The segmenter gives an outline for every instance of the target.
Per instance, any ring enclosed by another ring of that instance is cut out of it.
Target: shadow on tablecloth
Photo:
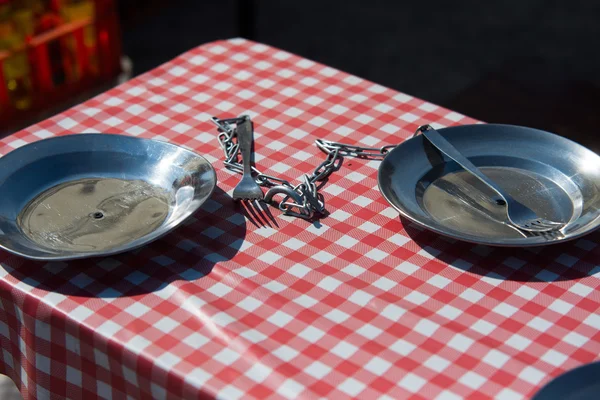
[[[600,230],[576,240],[547,246],[522,248],[508,248],[479,245],[444,237],[436,233],[420,227],[403,217],[399,217],[407,234],[425,251],[439,260],[440,270],[449,266],[465,271],[497,279],[526,282],[551,282],[580,279],[600,272],[600,267],[597,262],[600,258],[600,247],[596,243],[600,243]]]
[[[25,259],[15,256],[6,257],[3,265],[14,278],[36,288],[72,296],[109,298],[139,295],[156,291],[175,281],[195,281],[209,274],[217,262],[231,259],[239,251],[246,234],[245,210],[223,191],[217,187],[210,200],[181,226],[167,235],[139,249],[111,257],[47,263]]]

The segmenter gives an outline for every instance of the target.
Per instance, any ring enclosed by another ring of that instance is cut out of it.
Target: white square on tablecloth
[[[277,311],[266,320],[273,324],[280,327],[283,327],[293,320],[292,316],[282,311]]]
[[[151,393],[153,398],[158,399],[165,399],[166,397],[166,389],[159,385],[155,383],[151,383]]]
[[[509,304],[505,303],[501,303],[494,307],[492,311],[493,311],[508,318],[518,311],[519,310],[515,307]]]
[[[524,398],[524,396],[510,389],[506,388],[504,388],[496,395],[495,400],[515,400]]]
[[[88,116],[92,117],[101,112],[101,110],[95,107],[87,107],[89,108],[84,108],[81,112]]]
[[[340,238],[336,240],[336,244],[346,248],[351,248],[355,246],[359,241],[347,235],[345,235]],[[340,211],[338,210],[333,213]],[[349,213],[348,216],[350,216]]]
[[[94,314],[94,312],[88,308],[82,305],[80,305],[69,313],[70,316],[75,318],[76,320],[83,321],[89,317],[90,315]]]
[[[332,321],[337,323],[341,323],[348,319],[350,315],[340,310],[335,309],[331,311],[324,315],[324,317]]]
[[[199,332],[195,332],[184,339],[183,338],[183,343],[184,343],[191,347],[191,348],[196,350],[203,346],[211,340],[205,336],[198,333]]]
[[[249,341],[253,343],[258,343],[267,339],[267,338],[268,337],[259,331],[254,329],[250,329],[240,334],[240,336]]]
[[[237,320],[225,312],[219,312],[213,316],[213,321],[220,326],[225,327],[230,324],[236,321]]]
[[[303,277],[311,271],[311,269],[302,264],[298,263],[289,268],[287,272],[299,278]]]
[[[97,385],[97,394],[100,398],[105,399],[111,399],[112,397],[112,388],[107,384],[103,382],[98,380],[96,383]]]
[[[372,285],[384,291],[388,291],[398,285],[398,283],[390,279],[385,277],[382,277],[372,283]]]
[[[167,316],[165,316],[155,323],[154,326],[155,327],[165,333],[169,333],[170,332],[174,329],[179,326],[179,323],[176,321]]]
[[[394,304],[390,304],[384,308],[381,312],[380,315],[393,321],[397,321],[405,314],[406,310]]]
[[[523,336],[518,334],[515,334],[505,341],[506,344],[520,351],[522,351],[529,346],[532,342],[533,341]]]
[[[324,89],[324,91],[330,94],[335,95],[340,93],[344,90],[340,87],[336,85],[331,85]]]
[[[66,371],[66,381],[74,385],[79,386],[81,387],[82,383],[82,372],[79,370],[68,365],[67,364]]]
[[[417,393],[425,384],[426,380],[417,375],[413,373],[408,373],[401,379],[398,385],[402,387],[408,391],[413,393]]]
[[[283,245],[294,250],[297,250],[306,245],[307,244],[295,238],[290,238],[290,239],[283,243]]]
[[[565,315],[575,306],[560,299],[557,299],[549,305],[548,308],[554,311],[563,315]]]
[[[39,353],[35,353],[35,368],[40,371],[45,372],[43,373],[49,374],[51,373],[50,360],[48,357],[46,357]]]
[[[316,285],[323,289],[327,291],[332,292],[339,287],[342,283],[342,282],[332,277],[328,276],[325,277]]]
[[[403,339],[398,339],[396,342],[389,347],[391,350],[401,355],[406,356],[412,352],[416,347],[416,346],[409,342]]]
[[[335,354],[339,357],[344,359],[348,359],[349,358],[357,351],[358,351],[358,347],[355,346],[347,342],[342,340],[335,346],[329,351],[334,354]]]
[[[109,360],[107,355],[103,352],[97,349],[94,349],[94,359],[96,364],[101,367],[105,368],[106,370],[110,370]]]
[[[240,300],[237,304],[237,306],[249,312],[253,312],[255,310],[263,304],[262,302],[252,297],[248,296],[247,296]]]
[[[105,336],[112,336],[123,328],[122,326],[110,320],[108,320],[98,327],[98,332],[102,333]]]
[[[233,290],[233,288],[229,286],[219,282],[218,282],[213,285],[212,285],[206,290],[209,292],[214,295],[218,297],[222,297],[226,295]]]
[[[172,128],[176,133],[182,134],[186,132],[191,129],[192,129],[192,127],[188,125],[183,123],[180,123],[176,125]]]
[[[533,288],[522,285],[518,289],[514,291],[514,294],[525,299],[530,300],[532,299],[540,293],[539,291]]]
[[[272,265],[282,258],[282,256],[274,252],[271,251],[267,251],[256,257],[260,260],[268,264]]]
[[[322,338],[325,334],[325,332],[313,326],[309,326],[299,333],[298,336],[309,342],[314,343],[315,343]]]
[[[357,290],[353,292],[348,299],[350,302],[354,303],[363,307],[367,305],[370,300],[374,298],[374,296],[362,290]]]
[[[392,365],[391,363],[379,357],[375,356],[364,366],[366,370],[378,376],[382,376]]]
[[[446,305],[436,312],[436,314],[440,315],[448,319],[453,320],[455,319],[462,314],[462,311],[455,307],[448,305]]]
[[[429,301],[429,297],[415,290],[416,291],[412,291],[405,296],[405,300],[409,301],[414,304],[419,305],[425,303],[428,299]]]
[[[450,347],[454,349],[464,353],[474,342],[474,340],[462,334],[458,333],[458,334],[454,335],[447,344]]]
[[[154,115],[148,119],[151,122],[155,124],[160,124],[168,120],[168,118],[160,114],[156,114]]]
[[[454,122],[457,122],[464,118],[464,116],[460,114],[453,111],[451,112],[450,112],[444,116],[445,118],[450,120]]]
[[[72,119],[67,117],[57,122],[58,125],[62,128],[68,130],[76,126],[78,123]]]
[[[403,121],[411,122],[411,123],[419,119],[419,117],[411,113],[405,113],[400,116],[400,119],[405,120]]]
[[[460,297],[472,303],[476,303],[484,297],[484,294],[476,290],[471,288],[468,288],[462,292],[459,296]]]
[[[188,70],[180,66],[175,66],[168,71],[171,75],[178,76],[178,77],[183,75],[188,72]]]
[[[434,399],[437,400],[463,400],[463,397],[459,396],[452,392],[448,390],[443,390],[445,391],[440,392],[436,398]]]
[[[468,372],[459,378],[459,382],[466,386],[471,388],[472,389],[476,390],[480,387],[486,382],[486,378],[472,371],[468,371]]]
[[[510,358],[508,355],[495,349],[492,349],[484,356],[482,360],[488,364],[500,369]]]
[[[299,394],[306,389],[303,385],[292,379],[287,379],[277,390],[278,394],[286,398],[291,400],[299,398]]]
[[[546,362],[556,367],[560,366],[561,365],[568,359],[568,356],[553,349],[549,349],[541,358],[541,360]]]
[[[288,362],[294,358],[300,353],[287,345],[283,345],[274,351],[273,354],[277,357],[286,362]]]
[[[353,378],[347,378],[345,381],[338,385],[338,389],[347,394],[351,396],[356,396],[366,388],[365,384]]]
[[[237,352],[229,348],[225,348],[215,355],[214,354],[213,359],[225,365],[231,365],[242,356]]]
[[[434,354],[429,358],[425,361],[424,365],[429,368],[439,373],[446,369],[451,363],[446,359]]]
[[[332,369],[332,368],[318,361],[316,361],[304,368],[304,372],[310,375],[319,380],[326,376]]]
[[[207,381],[212,378],[212,374],[210,374],[200,367],[195,368],[189,373],[184,378],[185,382],[197,388],[202,388]]]
[[[365,324],[355,332],[371,340],[375,339],[378,336],[384,331],[370,324]]]
[[[526,325],[530,327],[541,332],[545,332],[547,330],[552,327],[552,323],[538,316],[536,316],[528,321]]]
[[[306,308],[308,308],[312,307],[319,302],[319,301],[305,294],[303,294],[292,301]]]
[[[479,320],[477,321],[471,325],[471,328],[477,332],[481,333],[483,335],[489,335],[493,330],[497,328],[497,326],[487,321],[483,320]]]
[[[563,341],[572,345],[578,348],[583,347],[583,345],[589,341],[590,339],[575,332],[569,332],[563,339]]]
[[[438,274],[439,275],[434,275],[426,281],[428,283],[438,288],[442,289],[452,282],[451,280],[442,276]]]
[[[534,385],[538,385],[546,376],[546,374],[539,370],[531,366],[528,366],[523,369],[519,375],[519,378],[528,382]]]
[[[244,375],[255,382],[260,383],[269,377],[273,373],[273,369],[257,361],[248,371],[246,371]]]
[[[288,287],[288,286],[273,280],[268,282],[263,285],[263,287],[269,290],[274,293],[279,293],[289,288]]]
[[[357,277],[367,271],[366,270],[366,269],[355,264],[350,264],[341,270],[345,273],[354,277]]]
[[[123,375],[126,381],[127,381],[135,386],[139,385],[138,384],[137,377],[137,373],[129,368],[123,365],[122,367]]]
[[[440,328],[440,325],[432,321],[425,319],[423,319],[417,323],[414,327],[413,329],[423,335],[423,336],[430,337]]]

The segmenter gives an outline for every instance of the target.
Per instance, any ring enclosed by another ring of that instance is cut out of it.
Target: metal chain
[[[361,147],[319,139],[318,138],[315,142],[318,147],[327,154],[326,159],[316,167],[312,174],[303,174],[302,182],[295,186],[285,179],[265,174],[253,166],[252,170],[255,181],[260,185],[269,188],[264,198],[265,202],[275,205],[286,215],[309,219],[316,215],[321,215],[325,213],[324,197],[318,192],[317,183],[325,179],[340,168],[344,156],[350,156],[362,158],[383,158],[394,145],[379,148]],[[218,128],[219,133],[217,138],[224,153],[224,164],[226,168],[241,174],[243,170],[235,126],[245,120],[245,115],[237,118],[223,119],[213,117],[212,121]],[[283,199],[278,204],[272,199],[276,195],[283,195]]]

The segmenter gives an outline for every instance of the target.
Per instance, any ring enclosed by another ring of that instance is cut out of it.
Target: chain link
[[[326,212],[323,196],[318,192],[317,183],[323,181],[340,168],[344,156],[349,156],[363,158],[383,158],[394,145],[379,148],[359,147],[320,139],[314,141],[318,147],[327,154],[326,159],[315,168],[312,174],[303,174],[302,182],[295,186],[285,179],[265,174],[253,166],[252,170],[254,179],[259,185],[269,188],[263,201],[277,206],[286,215],[309,219],[316,215],[322,215]],[[219,134],[217,138],[224,153],[224,164],[226,168],[238,173],[243,173],[243,166],[241,162],[241,156],[237,142],[236,126],[246,118],[242,116],[237,118],[221,119],[214,117],[210,120],[218,127]],[[272,199],[276,195],[283,195],[282,199],[278,204]]]

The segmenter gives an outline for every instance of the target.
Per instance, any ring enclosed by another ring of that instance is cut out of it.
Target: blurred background
[[[451,1],[353,0],[254,1],[240,0],[0,0],[0,135],[10,133],[63,110],[132,77],[149,70],[196,46],[218,39],[244,37],[278,47],[487,122],[516,124],[540,128],[571,138],[600,153],[594,130],[600,121],[600,2],[595,0],[507,0],[501,1],[455,0]],[[0,398],[9,399],[0,384]]]
[[[485,121],[533,126],[571,137],[596,150],[592,129],[600,120],[600,57],[597,51],[600,32],[600,2],[588,0],[508,0],[500,2],[485,2],[474,0],[430,1],[369,0],[289,1],[261,0],[0,0],[0,52],[5,90],[0,90],[0,121],[3,131],[10,132],[46,117],[129,78],[153,68],[194,47],[217,39],[244,37],[278,47]]]
[[[218,39],[244,37],[278,47],[485,121],[533,126],[571,137],[596,150],[592,129],[600,120],[600,57],[597,51],[600,34],[600,2],[587,0],[510,0],[499,2],[483,2],[475,0],[435,1],[370,0],[288,1],[264,0],[0,0],[0,52],[5,90],[0,90],[0,121],[4,132],[11,132],[60,111],[116,84],[155,67],[196,46]]]

